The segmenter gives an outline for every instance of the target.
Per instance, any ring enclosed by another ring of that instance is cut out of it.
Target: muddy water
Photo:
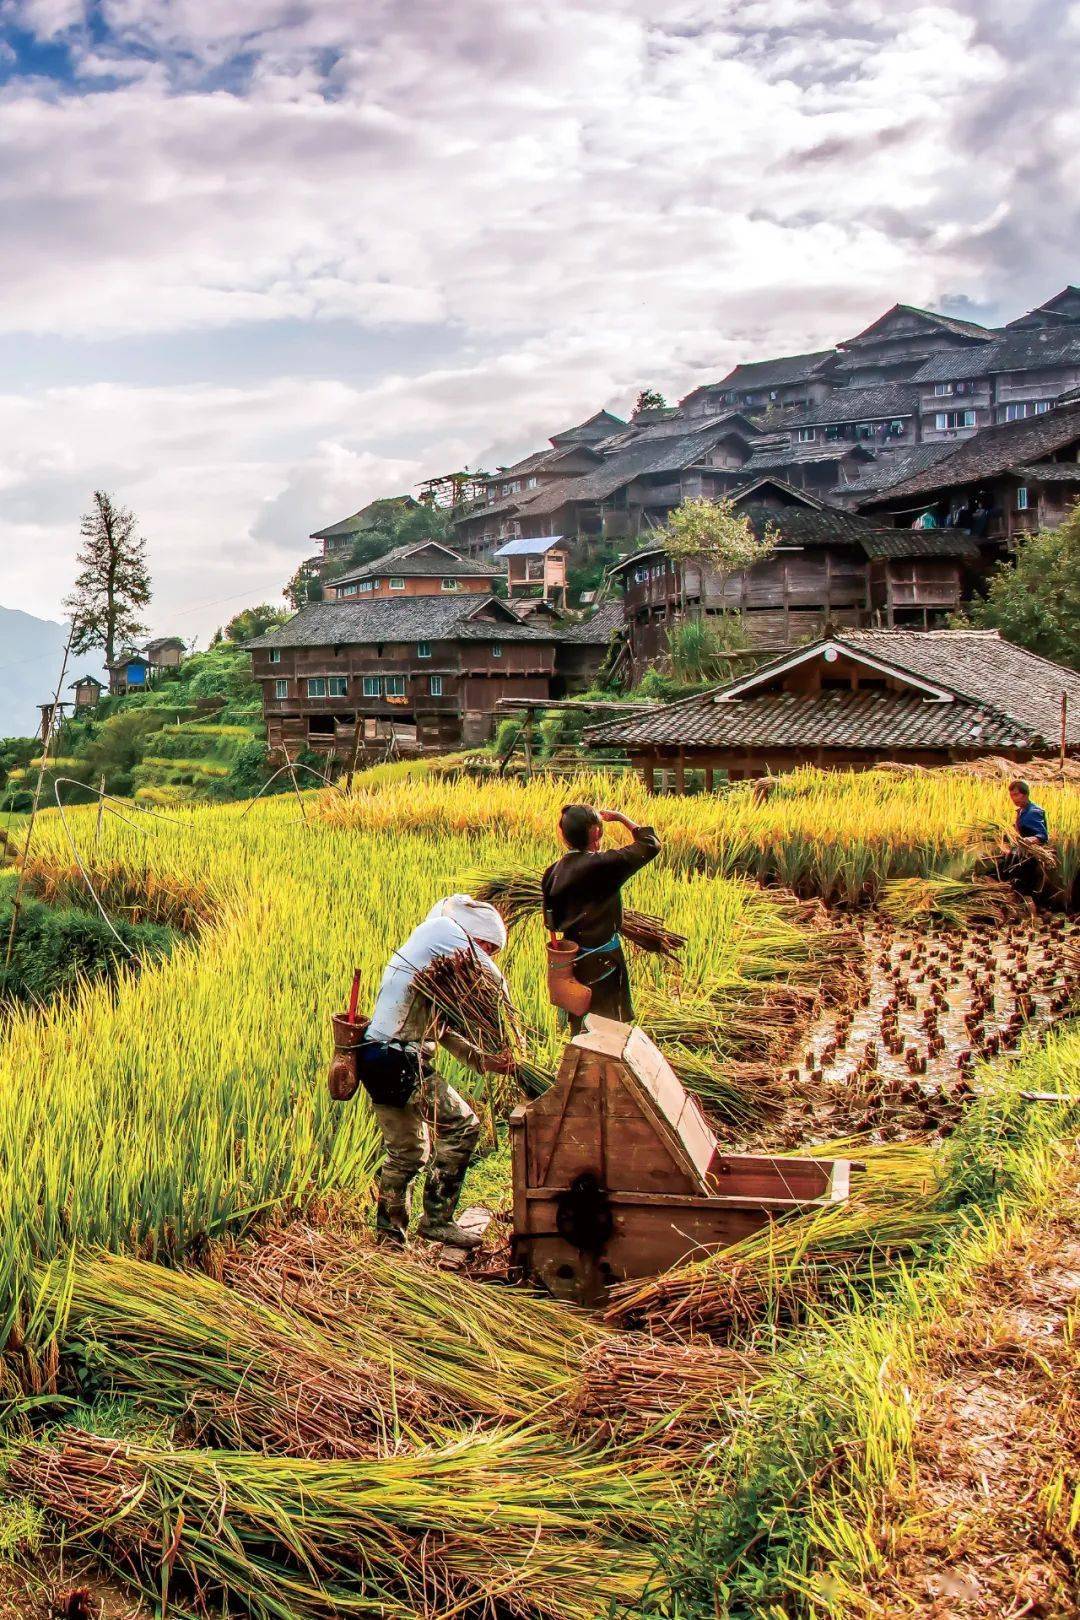
[[[876,916],[863,924],[866,959],[862,1004],[846,1015],[827,1014],[814,1025],[790,1079],[811,1080],[831,1090],[859,1084],[869,1075],[880,1076],[885,1083],[915,1082],[925,1089],[951,1088],[977,1060],[1012,1050],[1027,1030],[1045,1028],[1067,1014],[1071,996],[1077,993],[1080,958],[1080,920],[1042,916],[998,928],[976,926],[961,930],[932,925],[921,931],[895,929]]]

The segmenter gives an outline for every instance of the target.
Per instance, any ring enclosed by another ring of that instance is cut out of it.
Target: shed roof
[[[366,579],[388,576],[467,578],[495,579],[499,571],[475,561],[470,561],[439,542],[428,540],[397,547],[381,557],[357,567],[327,582],[334,587]]]
[[[985,428],[970,439],[957,443],[949,455],[933,466],[883,490],[875,497],[861,503],[863,509],[888,503],[897,498],[946,490],[999,475],[1018,465],[1028,465],[1072,445],[1080,439],[1080,401],[1059,406],[1041,415]]]
[[[988,344],[931,356],[911,379],[915,383],[961,380],[1016,371],[1041,370],[1050,367],[1080,367],[1080,325],[1063,323],[1034,329],[1019,329],[1005,332]]]
[[[847,495],[857,492],[874,492],[888,488],[925,470],[952,454],[956,447],[955,441],[943,440],[888,451],[872,458],[854,476],[846,478],[837,488],[837,493]]]
[[[591,616],[585,620],[574,624],[564,624],[557,627],[558,640],[575,644],[606,646],[623,623],[623,612],[621,600],[614,599],[601,604]]]
[[[556,547],[565,547],[569,544],[564,537],[556,535],[511,540],[498,548],[493,555],[497,557],[526,556],[541,556]]]
[[[285,624],[245,644],[251,650],[403,642],[415,640],[508,640],[552,643],[557,637],[552,629],[524,625],[503,601],[478,593],[445,597],[433,595],[393,599],[311,603]]]
[[[1080,675],[1002,640],[996,631],[850,631],[779,657],[741,680],[635,719],[610,721],[586,730],[586,739],[595,745],[650,746],[864,747],[872,749],[934,747],[1010,747],[1023,749],[1047,746],[1059,733],[1061,691],[1068,692],[1070,710],[1080,708]],[[914,683],[910,692],[826,692],[810,695],[777,691],[770,685],[790,667],[823,654],[828,646],[871,661],[874,667]],[[1080,713],[1067,734],[1068,746],[1080,746]]]

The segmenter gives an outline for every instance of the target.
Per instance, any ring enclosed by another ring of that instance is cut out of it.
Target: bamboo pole
[[[1064,689],[1061,694],[1060,748],[1060,771],[1064,780],[1066,753],[1066,739],[1068,695]]]
[[[15,935],[21,907],[33,831],[39,807],[50,746],[53,740],[55,717],[59,704],[78,621],[73,617],[64,651],[61,669],[49,716],[48,734],[42,745],[42,751],[28,823],[25,843],[14,897],[5,955],[5,966],[9,966],[13,957]]]
[[[302,819],[307,822],[307,813],[301,792],[299,788],[294,765],[289,753],[287,745],[283,740],[282,748],[287,768],[289,772],[293,788],[301,811]]]

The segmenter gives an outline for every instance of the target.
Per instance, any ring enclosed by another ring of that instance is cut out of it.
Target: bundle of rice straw
[[[465,883],[475,898],[486,901],[496,906],[508,927],[542,910],[541,880],[538,874],[509,869],[504,871],[475,875]],[[647,953],[676,958],[680,949],[686,944],[686,937],[666,927],[661,920],[648,914],[626,909],[623,914],[621,933],[626,942]]]

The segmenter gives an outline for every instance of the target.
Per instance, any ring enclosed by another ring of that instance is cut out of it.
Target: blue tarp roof
[[[494,556],[499,557],[530,555],[542,555],[555,546],[564,543],[564,536],[547,536],[541,537],[518,539],[508,542],[496,550]]]

